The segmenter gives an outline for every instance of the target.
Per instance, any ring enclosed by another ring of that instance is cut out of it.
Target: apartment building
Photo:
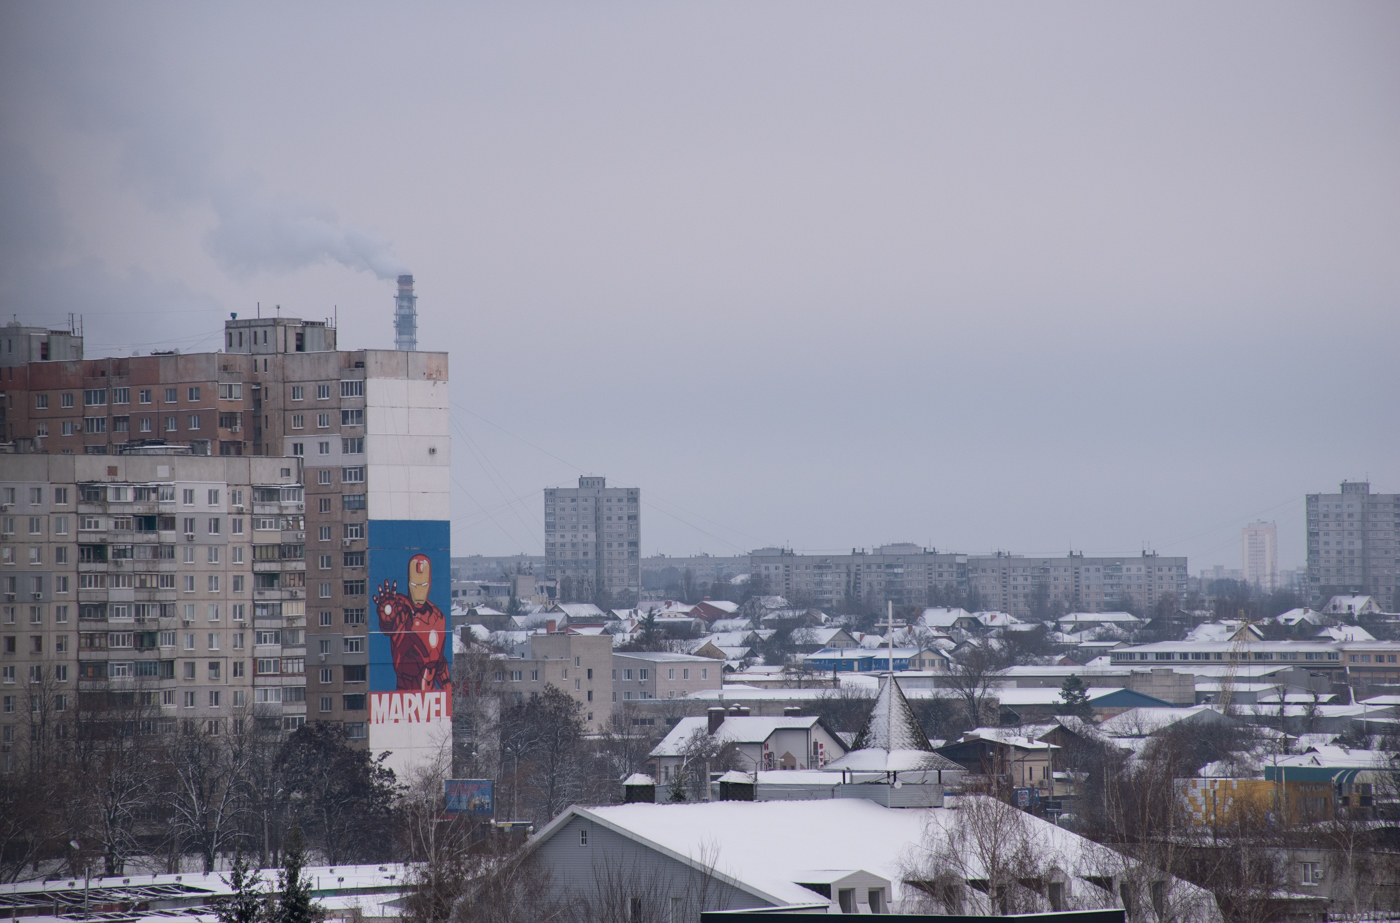
[[[684,698],[701,691],[720,689],[722,684],[722,663],[711,658],[671,652],[618,652],[613,655],[613,672],[614,696],[622,702],[656,699]]]
[[[288,730],[306,721],[306,678],[303,495],[298,459],[193,457],[187,447],[167,447],[114,457],[14,454],[0,456],[0,736],[7,748],[31,722],[61,723],[65,712],[120,707],[135,709],[159,732],[198,728],[216,734],[240,731],[244,721],[257,719]]]
[[[1262,521],[1247,525],[1242,530],[1242,558],[1244,579],[1249,583],[1265,591],[1272,591],[1280,586],[1277,558],[1277,529],[1275,523]]]
[[[1146,551],[1139,556],[1095,557],[1073,554],[1062,557],[1027,557],[1005,554],[967,557],[968,586],[977,591],[984,607],[1007,612],[1014,616],[1031,616],[1038,603],[1058,603],[1071,611],[1096,612],[1130,607],[1144,612],[1165,595],[1183,596],[1186,592],[1187,562],[1186,557],[1162,557]]]
[[[1308,592],[1312,606],[1319,607],[1334,595],[1371,595],[1388,611],[1394,611],[1400,603],[1396,593],[1396,576],[1400,561],[1400,494],[1372,494],[1369,482],[1342,482],[1339,493],[1306,495]]]
[[[846,598],[867,599],[878,604],[892,599],[897,605],[926,605],[931,587],[964,590],[968,584],[967,555],[943,553],[914,544],[902,543],[879,546],[872,551],[853,549],[850,554],[828,555],[795,554],[791,549],[766,548],[753,551],[750,556],[751,579],[757,581],[766,593],[807,601],[818,607],[833,607]]]
[[[546,685],[553,685],[579,703],[589,733],[605,730],[612,711],[613,688],[612,637],[605,635],[578,635],[565,632],[552,632],[529,637],[529,655],[521,659],[503,659],[497,662],[495,678],[509,701],[519,703],[532,694],[542,694]]]
[[[545,543],[545,579],[572,582],[575,596],[588,599],[596,590],[637,593],[640,589],[640,492],[638,488],[608,488],[604,477],[580,477],[578,488],[548,488],[544,493]]]
[[[450,445],[447,354],[382,350],[336,351],[334,326],[290,317],[234,319],[225,323],[224,352],[192,354],[159,353],[143,357],[33,361],[0,370],[7,439],[19,458],[26,453],[124,458],[174,445],[192,456],[282,458],[281,466],[304,478],[300,528],[299,567],[276,578],[301,593],[309,662],[307,711],[312,719],[341,723],[350,738],[377,749],[408,750],[427,742],[403,738],[407,724],[431,726],[433,735],[445,733],[451,710],[445,662],[451,662],[445,613],[450,612],[448,526]],[[382,705],[379,743],[372,738],[376,704]],[[381,616],[395,620],[396,629],[381,631]]]

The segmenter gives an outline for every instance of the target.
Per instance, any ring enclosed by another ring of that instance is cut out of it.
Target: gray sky
[[[161,348],[216,349],[225,312],[273,306],[314,319],[339,311],[342,346],[391,348],[392,273],[405,267],[418,277],[421,346],[451,350],[454,405],[454,553],[542,553],[541,488],[595,472],[645,491],[644,552],[731,554],[769,543],[828,550],[905,540],[965,551],[1132,553],[1143,547],[1239,567],[1239,527],[1255,516],[1279,521],[1283,567],[1303,563],[1302,495],[1369,475],[1376,490],[1400,491],[1396,340],[1400,324],[1400,7],[1392,3],[958,4],[67,4],[47,2],[0,6],[0,294],[5,314],[48,324],[83,313],[91,356]]]

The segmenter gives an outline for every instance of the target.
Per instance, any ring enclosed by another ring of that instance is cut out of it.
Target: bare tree
[[[247,810],[246,771],[250,748],[237,738],[217,733],[210,727],[187,727],[175,740],[169,749],[169,804],[173,810],[175,831],[181,842],[198,853],[206,873],[214,871],[218,856],[232,847],[239,832],[243,812]]]
[[[988,717],[987,713],[990,694],[998,679],[1005,671],[998,653],[989,647],[981,644],[972,644],[965,647],[956,660],[951,661],[948,673],[948,685],[963,702],[968,727],[981,726]]]

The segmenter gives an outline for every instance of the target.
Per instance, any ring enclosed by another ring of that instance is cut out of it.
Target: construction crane
[[[1240,662],[1247,657],[1247,649],[1252,627],[1257,622],[1245,618],[1243,611],[1240,611],[1240,626],[1234,638],[1225,674],[1222,681],[1217,703],[1224,714],[1230,714],[1235,678]]]

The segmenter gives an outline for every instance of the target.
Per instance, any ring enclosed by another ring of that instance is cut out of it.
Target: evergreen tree
[[[220,923],[263,923],[266,897],[261,886],[262,882],[260,870],[251,867],[240,850],[235,856],[228,877],[223,880],[232,890],[232,895],[214,903],[214,912]]]
[[[1060,692],[1061,703],[1056,707],[1056,714],[1077,717],[1086,721],[1092,720],[1093,712],[1088,698],[1087,689],[1077,674],[1070,674],[1063,683]]]
[[[319,923],[323,916],[321,909],[313,903],[309,880],[304,876],[305,857],[302,833],[299,824],[294,824],[287,837],[283,852],[283,866],[278,875],[279,896],[275,905],[271,910],[269,923]]]

